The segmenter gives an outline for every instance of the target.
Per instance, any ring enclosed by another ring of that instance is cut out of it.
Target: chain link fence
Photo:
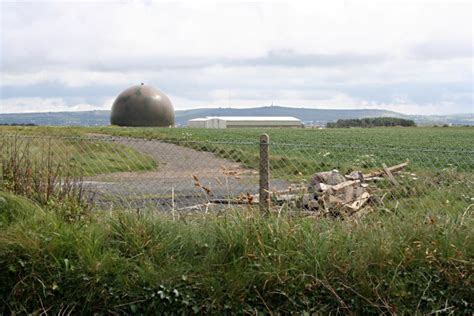
[[[448,149],[400,148],[384,146],[354,146],[331,144],[297,144],[273,143],[264,138],[244,142],[164,141],[99,135],[86,137],[47,137],[3,134],[0,138],[1,188],[18,192],[29,191],[42,195],[66,188],[79,190],[97,209],[132,208],[153,208],[166,211],[195,210],[207,210],[211,207],[244,206],[259,204],[264,211],[298,210],[316,216],[359,216],[373,211],[396,212],[401,209],[423,208],[435,211],[448,211],[455,208],[469,210],[474,201],[474,149]]]

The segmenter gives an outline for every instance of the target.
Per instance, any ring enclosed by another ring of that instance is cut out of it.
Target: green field
[[[0,126],[1,134],[13,134],[17,133],[34,135],[77,136],[83,136],[89,133],[101,133],[119,136],[125,136],[148,139],[163,139],[177,141],[200,141],[257,142],[259,137],[263,133],[269,134],[272,142],[281,143],[335,145],[364,146],[383,146],[416,149],[420,148],[441,150],[446,149],[473,149],[474,127],[448,127],[380,128],[321,129],[284,129],[272,128],[262,129],[258,128],[252,129],[200,129],[178,128],[143,128],[111,127],[16,127]]]
[[[213,152],[222,157],[241,162],[248,167],[256,167],[258,163],[258,139],[261,134],[266,133],[270,136],[273,163],[272,164],[275,176],[302,175],[306,176],[316,170],[338,169],[345,171],[353,168],[366,169],[380,166],[382,162],[392,164],[409,159],[413,166],[425,169],[441,169],[451,166],[461,171],[470,171],[474,170],[473,151],[474,128],[468,127],[439,128],[429,127],[404,128],[334,129],[315,130],[311,129],[225,129],[149,128],[96,127],[91,128],[57,127],[4,127],[0,129],[3,133],[15,133],[39,135],[72,136],[86,136],[92,133],[97,133],[146,139],[156,139],[172,142],[202,150]]]
[[[32,167],[39,164],[51,162],[54,166],[68,167],[75,175],[82,176],[90,176],[118,172],[130,172],[156,170],[157,166],[156,162],[149,156],[124,145],[112,142],[107,142],[96,140],[84,140],[68,135],[64,137],[47,136],[43,134],[36,134],[25,136],[20,133],[10,136],[0,136],[0,148],[3,159],[8,159],[15,153],[23,159],[29,160]]]
[[[202,141],[257,142],[261,134],[265,133],[269,134],[271,141],[277,143],[335,145],[360,146],[386,146],[402,148],[451,149],[473,149],[474,127],[461,127],[441,128],[427,127],[405,128],[372,128],[364,129],[360,128],[340,129],[280,129],[276,128],[258,129],[200,129],[178,128],[173,129],[167,128],[137,128],[105,127],[103,128],[91,128],[92,131],[115,135],[154,139],[167,139],[177,141]],[[56,129],[59,133],[61,128]]]
[[[259,160],[258,139],[263,132],[270,136],[271,148],[271,170],[274,177],[288,179],[292,181],[306,181],[314,172],[337,169],[344,173],[354,170],[365,171],[380,167],[382,163],[393,165],[409,160],[410,164],[409,170],[428,172],[449,168],[461,172],[474,172],[474,128],[382,128],[360,129],[327,129],[323,130],[301,129],[226,129],[222,130],[204,129],[172,129],[107,127],[95,129],[93,131],[112,135],[151,139],[160,139],[201,150],[214,152],[218,156],[239,162],[250,168],[257,168]]]

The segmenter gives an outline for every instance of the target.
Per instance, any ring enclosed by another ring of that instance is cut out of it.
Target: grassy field
[[[474,146],[472,142],[474,138],[474,128],[465,127],[455,128],[383,128],[361,129],[327,129],[323,130],[301,129],[234,129],[224,130],[202,129],[169,129],[104,127],[94,129],[94,132],[103,133],[112,135],[151,139],[159,139],[180,144],[200,150],[213,152],[218,156],[242,163],[246,167],[257,169],[259,162],[258,138],[263,133],[269,134],[271,142],[270,166],[272,175],[276,178],[283,178],[294,182],[307,181],[314,172],[337,169],[344,173],[356,170],[368,171],[380,167],[383,163],[393,165],[410,160],[409,171],[429,173],[449,169],[470,174],[474,171]]]
[[[269,133],[271,141],[271,166],[274,176],[294,179],[304,179],[316,171],[336,169],[346,172],[355,168],[365,170],[380,166],[381,163],[396,164],[409,159],[413,170],[438,170],[449,167],[462,171],[472,172],[474,168],[473,151],[474,128],[466,127],[444,128],[423,127],[411,128],[333,129],[318,130],[308,129],[226,129],[222,130],[208,129],[138,128],[104,127],[80,128],[51,127],[2,127],[4,133],[14,133],[40,135],[73,136],[85,136],[96,133],[145,139],[157,139],[175,143],[201,150],[214,152],[218,156],[240,162],[247,167],[254,168],[258,165],[258,138],[263,133]]]
[[[133,128],[109,126],[109,127],[17,127],[0,126],[0,131],[5,134],[55,135],[72,136],[83,136],[89,133],[101,133],[113,135],[150,139],[160,139],[174,141],[199,141],[258,142],[259,136],[263,133],[269,134],[272,142],[279,143],[306,144],[333,145],[360,146],[379,146],[415,149],[419,148],[428,149],[473,149],[472,140],[474,136],[474,127],[449,127],[379,128],[321,129],[286,129],[270,128],[262,129],[258,128],[252,129],[205,129],[173,128]]]
[[[258,129],[199,129],[137,128],[102,127],[104,128],[93,128],[94,131],[116,135],[154,139],[165,139],[177,141],[203,141],[258,142],[259,136],[264,133],[269,134],[271,141],[275,143],[308,144],[357,146],[384,146],[400,148],[449,149],[473,148],[472,139],[474,135],[474,128],[470,127],[437,128],[429,127],[403,128],[376,128],[364,129],[360,128],[342,129],[280,129],[276,128]]]

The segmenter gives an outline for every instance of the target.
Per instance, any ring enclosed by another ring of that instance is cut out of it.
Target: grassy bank
[[[253,210],[222,214],[192,215],[175,219],[165,214],[153,215],[133,212],[93,213],[73,221],[65,220],[51,208],[44,209],[25,200],[6,193],[0,193],[0,296],[1,313],[47,311],[54,314],[60,312],[87,313],[145,313],[172,312],[176,313],[275,312],[354,312],[359,314],[452,312],[456,314],[470,314],[473,310],[473,218],[468,209],[432,213],[426,210],[408,211],[401,210],[395,214],[379,212],[358,222],[297,218],[284,214],[262,218]]]
[[[42,133],[32,133],[25,135],[21,133],[17,133],[11,136],[5,136],[0,138],[0,166],[13,157],[15,157],[21,160],[28,159],[30,167],[50,160],[52,164],[65,166],[71,170],[74,170],[77,175],[88,176],[117,172],[144,171],[155,170],[157,166],[156,162],[150,156],[116,142],[110,142],[91,139],[82,139],[76,136],[76,133],[66,134],[59,136],[51,135],[47,136]]]

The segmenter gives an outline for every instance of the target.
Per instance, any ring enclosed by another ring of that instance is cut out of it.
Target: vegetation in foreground
[[[263,218],[253,209],[223,214],[193,215],[177,218],[167,214],[154,214],[129,212],[95,213],[75,221],[67,221],[51,209],[42,208],[25,199],[2,192],[0,196],[0,281],[1,313],[21,312],[32,313],[48,312],[99,313],[216,313],[325,312],[372,314],[389,313],[407,314],[437,312],[468,314],[473,312],[473,219],[465,209],[455,213],[432,213],[426,211],[373,214],[362,221],[342,221],[292,217],[284,213]]]

